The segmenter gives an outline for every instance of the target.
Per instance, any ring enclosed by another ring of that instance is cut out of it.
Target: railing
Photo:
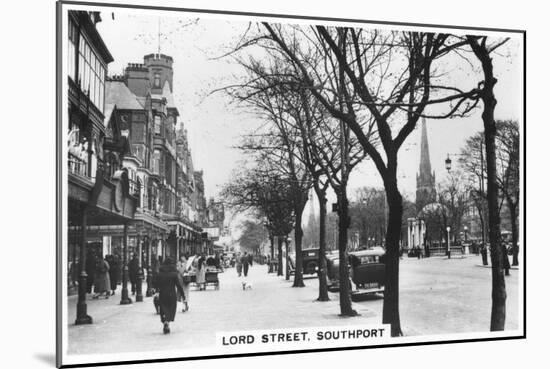
[[[74,155],[70,153],[69,154],[68,164],[69,168],[69,172],[75,174],[88,177],[88,169],[87,162]]]

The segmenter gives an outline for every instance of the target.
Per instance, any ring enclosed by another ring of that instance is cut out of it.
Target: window
[[[154,133],[158,135],[161,135],[161,120],[160,116],[155,116],[154,119]]]
[[[155,73],[154,76],[154,88],[158,88],[162,87],[160,85],[160,75],[159,73]]]
[[[160,160],[161,154],[159,150],[155,150],[154,152],[153,159],[153,164],[152,169],[153,173],[158,174],[159,174],[160,164]]]
[[[145,126],[144,124],[134,123],[132,126],[131,138],[133,142],[138,143],[144,143],[145,141]]]
[[[81,34],[79,46],[79,67],[78,80],[81,84],[81,88],[84,93],[89,93],[89,97],[92,103],[102,112],[104,108],[104,92],[105,68],[100,60],[82,35]]]
[[[69,18],[68,27],[68,76],[75,82],[76,64],[75,54],[76,46],[77,34],[77,30],[75,25],[73,21]]]

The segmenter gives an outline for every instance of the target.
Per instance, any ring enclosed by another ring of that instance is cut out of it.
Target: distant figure
[[[96,265],[97,261],[96,260],[96,256],[94,252],[90,251],[87,256],[86,263],[85,267],[87,276],[86,285],[87,294],[88,293],[92,293],[92,287],[94,283]]]
[[[253,263],[253,256],[254,255],[250,254],[248,256],[248,262],[250,267],[252,267]]]
[[[198,258],[197,271],[196,282],[199,288],[199,290],[204,290],[205,288],[206,272],[206,259],[204,254],[203,254]]]
[[[235,262],[236,270],[239,278],[240,276],[241,278],[243,266],[241,258],[240,253],[237,253],[237,255],[235,259]]]
[[[157,290],[156,281],[156,276],[158,275],[160,267],[160,255],[158,258],[154,255],[152,255],[152,261],[151,265],[152,271],[152,288],[156,290]]]
[[[244,255],[241,259],[242,266],[243,270],[244,277],[246,278],[248,274],[249,264],[249,257],[247,252],[246,251]]]
[[[120,262],[118,254],[114,254],[116,255],[110,255],[109,259],[107,260],[110,266],[109,273],[110,283],[111,295],[114,295],[117,288],[118,282],[118,277],[120,273],[119,268],[120,270]]]
[[[132,255],[130,262],[129,260],[129,278],[131,285],[131,292],[133,296],[136,293],[138,276],[139,274],[139,261],[137,255],[133,252]]]
[[[156,284],[159,290],[159,299],[158,297],[160,317],[163,324],[163,333],[166,334],[170,333],[170,328],[169,323],[174,321],[177,308],[177,292],[184,296],[184,292],[182,284],[178,276],[178,271],[174,262],[168,257],[160,267],[158,275],[156,277]]]
[[[178,300],[181,300],[183,304],[182,312],[188,311],[189,307],[189,299],[190,295],[189,292],[189,288],[191,281],[191,279],[189,271],[190,265],[188,266],[186,257],[182,255],[179,262],[177,264],[177,268],[182,285],[184,294],[179,296]]]

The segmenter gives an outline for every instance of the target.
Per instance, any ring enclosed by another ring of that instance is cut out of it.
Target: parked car
[[[311,248],[309,249],[302,249],[302,270],[304,275],[309,274],[313,274],[317,273],[318,267],[319,248]],[[289,255],[290,261],[291,274],[293,274],[296,265],[295,254]]]
[[[365,294],[384,293],[385,271],[384,256],[386,251],[382,248],[378,247],[372,249],[350,252],[349,254],[348,263],[350,270],[350,278],[358,289],[352,291],[352,298]],[[338,254],[326,255],[327,261],[327,267],[328,289],[332,292],[337,292],[340,286],[339,275],[339,259]]]

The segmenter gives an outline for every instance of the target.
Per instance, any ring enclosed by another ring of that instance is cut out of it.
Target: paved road
[[[190,309],[187,313],[178,312],[170,335],[163,335],[159,316],[155,315],[151,298],[144,298],[144,302],[123,306],[119,305],[120,296],[116,295],[106,300],[88,300],[88,312],[94,319],[94,325],[74,326],[76,297],[69,298],[69,339],[68,352],[72,354],[83,354],[165,350],[211,346],[215,344],[215,332],[297,327],[372,324],[380,323],[383,298],[377,297],[353,304],[355,309],[362,315],[355,318],[339,318],[338,295],[331,293],[329,302],[316,302],[318,284],[316,278],[306,279],[306,288],[291,288],[291,282],[272,274],[267,274],[265,266],[255,265],[250,269],[249,280],[253,287],[244,292],[233,268],[220,275],[220,290],[192,291]],[[401,283],[400,306],[402,327],[405,335],[488,331],[490,311],[491,268],[481,267],[480,258],[471,256],[464,259],[436,257],[421,260],[404,258],[401,263]],[[518,270],[511,270],[512,275],[506,279],[508,296],[507,313],[507,329],[518,328]]]

